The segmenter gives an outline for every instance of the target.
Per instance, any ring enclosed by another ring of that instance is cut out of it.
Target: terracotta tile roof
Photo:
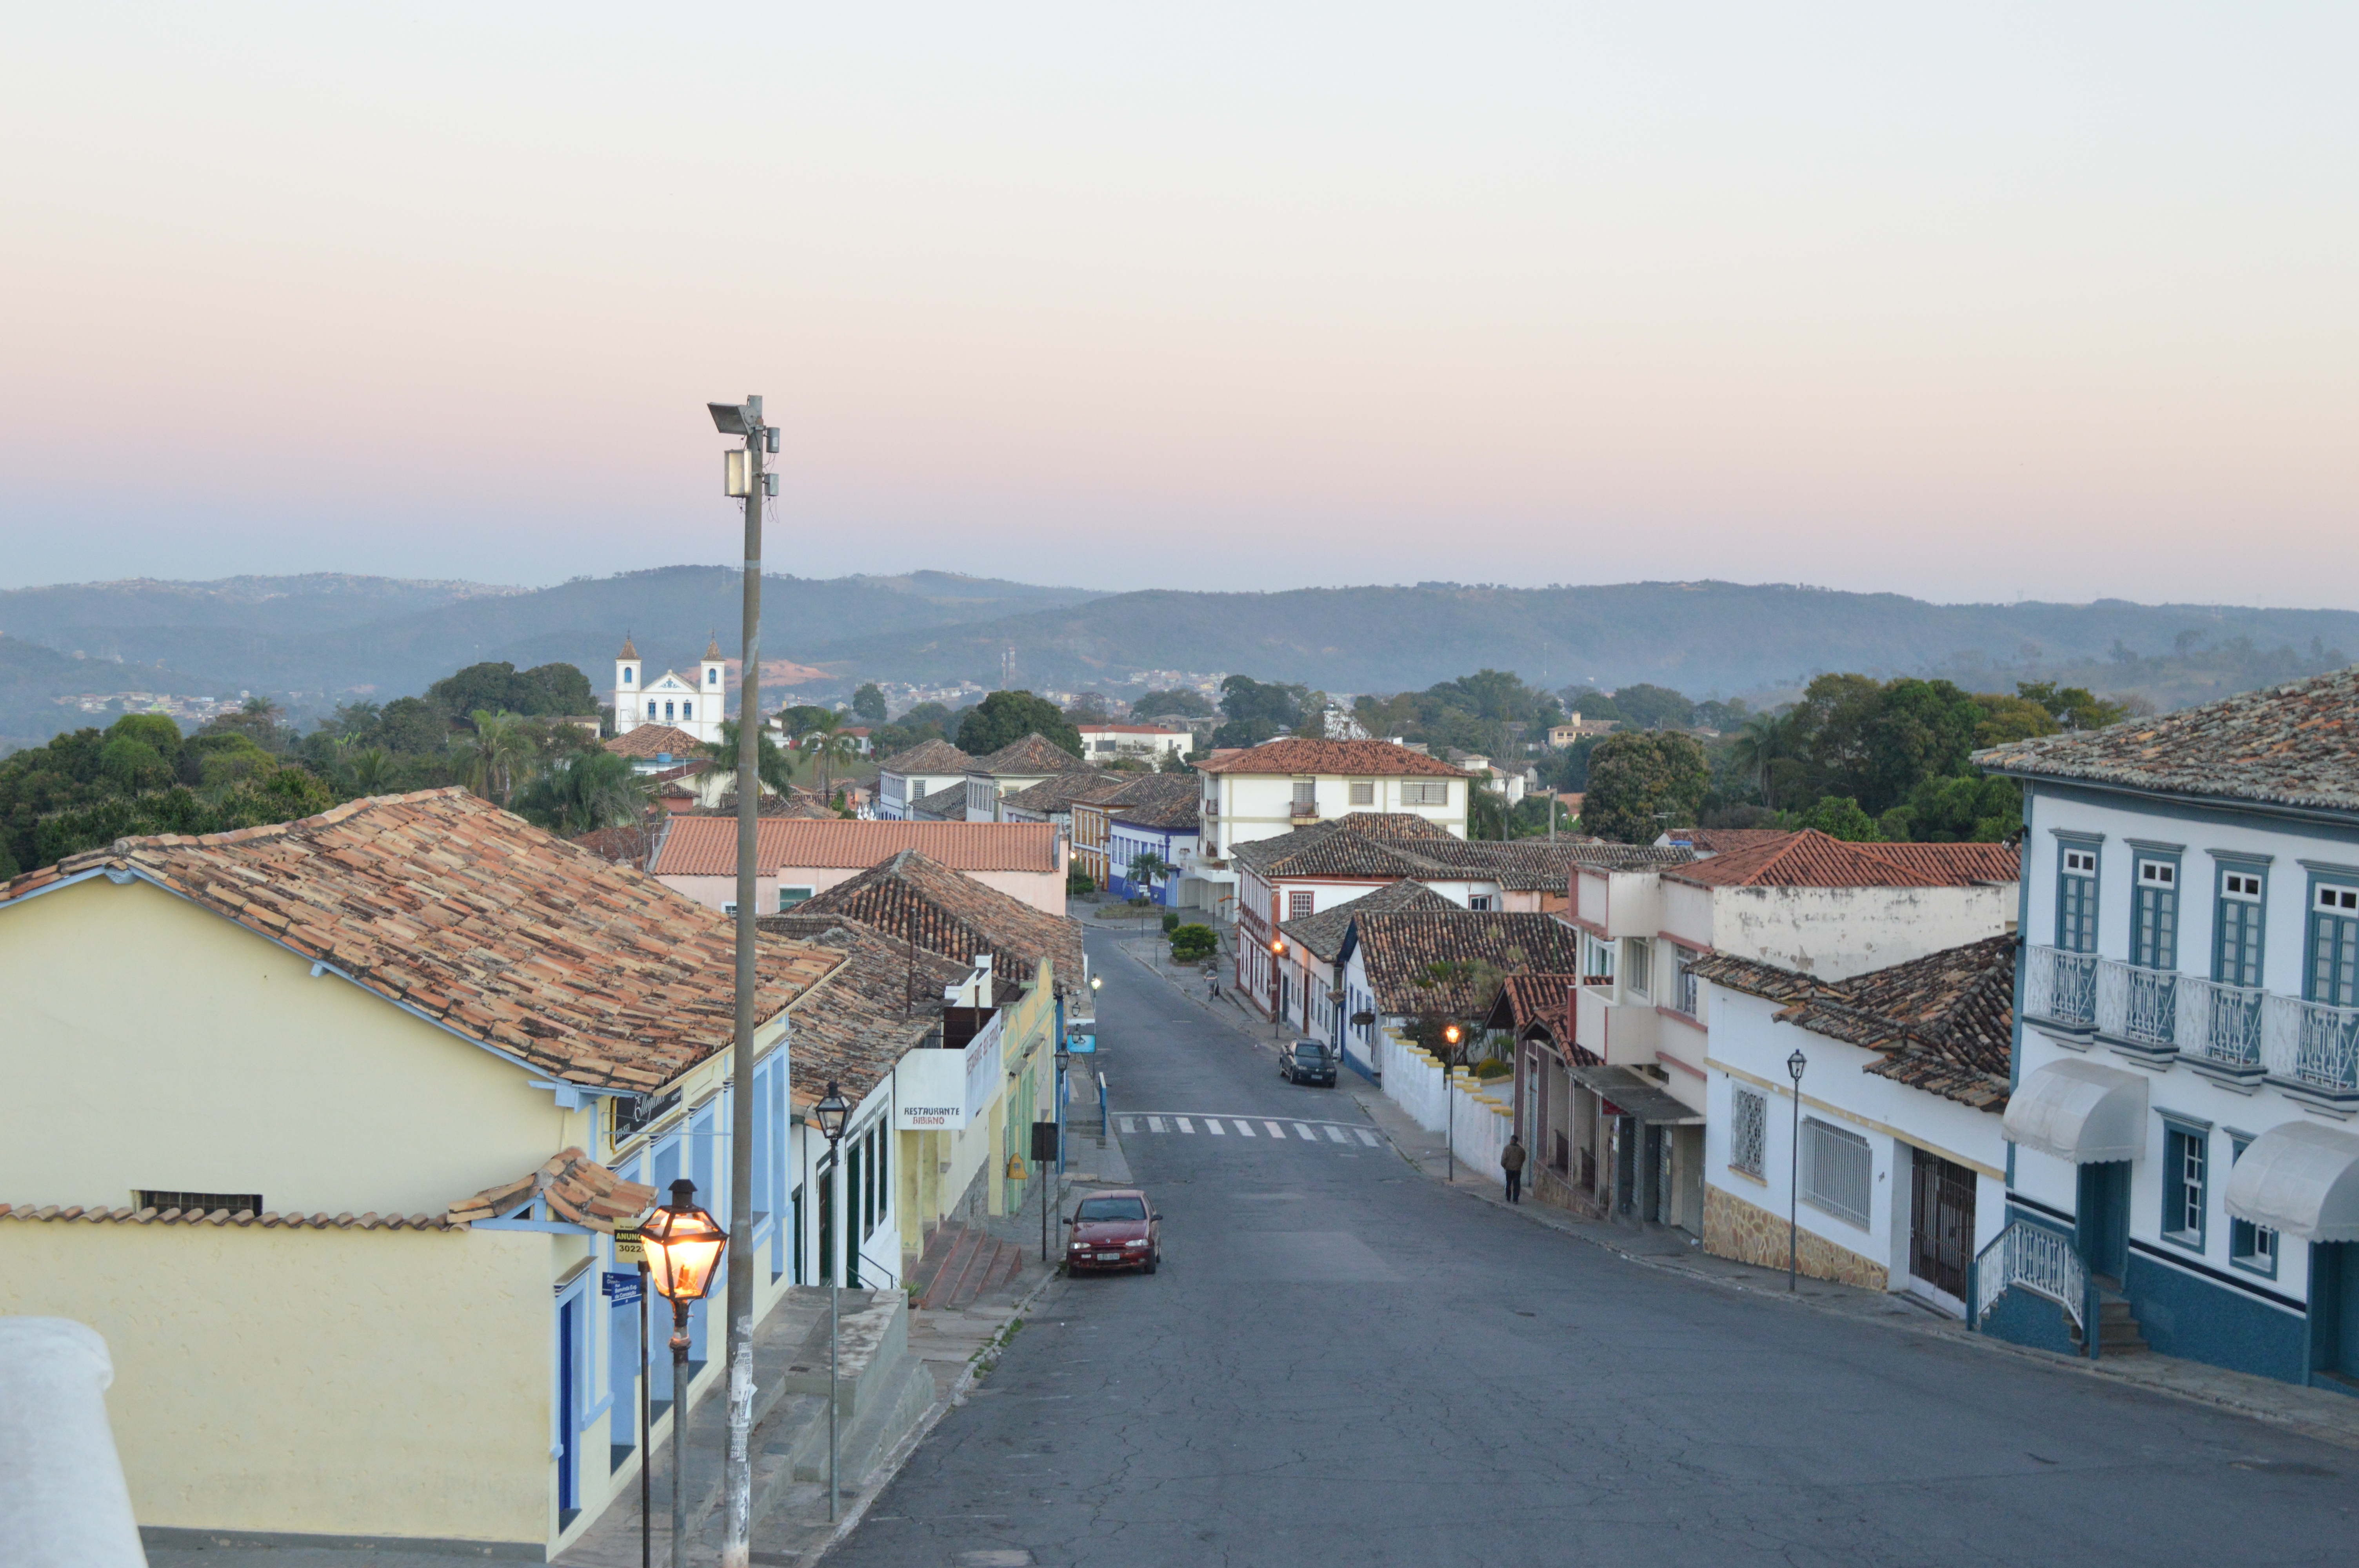
[[[84,873],[131,872],[212,910],[457,1033],[571,1082],[653,1090],[733,1041],[734,924],[641,873],[603,860],[457,788],[354,801],[308,819],[213,835],[125,838],[0,886],[0,907]],[[840,960],[833,954],[777,942],[763,948],[757,1016],[766,1021]]]
[[[1547,839],[1492,840],[1459,840],[1451,837],[1441,841],[1412,843],[1402,847],[1418,857],[1475,877],[1487,877],[1504,889],[1565,893],[1571,869],[1577,864],[1596,864],[1595,857],[1583,853],[1597,847],[1560,840],[1552,845]]]
[[[997,964],[1015,964],[1019,980],[1031,980],[1042,957],[1050,959],[1055,984],[1078,986],[1082,969],[1082,927],[1070,918],[1050,915],[912,850],[906,850],[797,906],[807,914],[842,913],[864,922],[892,939],[910,940],[939,954],[970,964],[978,954],[993,954]]]
[[[1711,855],[1787,837],[1788,830],[1777,828],[1717,828],[1683,827],[1670,829],[1661,837],[1670,844],[1690,846],[1700,855]]]
[[[965,821],[967,789],[966,782],[962,779],[941,789],[919,797],[908,804],[912,811],[922,811],[946,821]]]
[[[1487,881],[1509,890],[1563,892],[1573,865],[1631,861],[1643,865],[1681,864],[1694,858],[1687,851],[1564,840],[1468,841],[1436,828],[1431,834],[1364,831],[1360,824],[1381,820],[1388,829],[1399,822],[1423,820],[1399,815],[1356,814],[1234,847],[1231,856],[1266,879],[1327,877],[1363,880]]]
[[[464,1230],[443,1214],[380,1215],[374,1211],[361,1215],[286,1214],[269,1211],[257,1215],[250,1211],[210,1210],[104,1208],[15,1206],[0,1205],[0,1219],[37,1222],[112,1223],[259,1227],[266,1228]]]
[[[1574,845],[1572,851],[1573,862],[1585,868],[1603,871],[1631,871],[1688,864],[1697,859],[1697,852],[1683,846],[1625,845],[1593,839]]]
[[[843,965],[788,1009],[792,1028],[789,1095],[794,1107],[806,1109],[821,1098],[831,1079],[856,1106],[908,1051],[920,1046],[928,1033],[940,1027],[944,988],[967,979],[969,966],[888,935],[863,922],[843,918],[815,931],[818,921],[806,916],[803,940],[844,956]]]
[[[1386,881],[1435,875],[1437,863],[1411,854],[1409,843],[1382,841],[1334,823],[1320,823],[1306,828],[1233,846],[1232,858],[1271,881],[1285,877],[1329,877]]]
[[[975,767],[976,760],[949,741],[938,738],[928,740],[892,756],[879,764],[880,772],[903,775],[919,774],[962,774]]]
[[[756,863],[758,874],[771,876],[782,868],[866,869],[907,849],[917,849],[952,870],[1054,872],[1057,869],[1057,829],[1052,824],[875,821],[846,820],[828,812],[823,819],[766,816],[756,823]],[[736,872],[736,822],[733,816],[682,816],[667,837],[654,870],[658,876],[732,876]]]
[[[1570,973],[1518,973],[1506,978],[1488,1022],[1488,1027],[1508,1029],[1517,1033],[1536,1024],[1547,1028],[1553,1037],[1569,1034],[1569,1003],[1581,978]]]
[[[627,634],[617,659],[637,660],[640,656],[636,648],[635,642],[632,637]]]
[[[625,1180],[592,1160],[579,1148],[568,1148],[521,1178],[481,1192],[452,1205],[447,1216],[453,1225],[500,1217],[537,1198],[544,1199],[552,1217],[611,1234],[616,1221],[639,1216],[654,1206],[656,1189]]]
[[[1846,842],[1815,830],[1806,830],[1732,849],[1665,872],[1670,879],[1702,886],[1901,887],[1961,887],[2016,881],[2020,872],[2017,849],[2001,844],[1897,844]]]
[[[649,807],[642,821],[592,831],[571,838],[572,843],[607,861],[647,871],[666,828],[674,815],[660,806]]]
[[[1310,775],[1467,777],[1466,773],[1446,762],[1384,741],[1332,741],[1287,737],[1197,763],[1197,772],[1208,773]]]
[[[1363,915],[1404,910],[1445,913],[1461,907],[1416,881],[1403,880],[1301,918],[1279,923],[1279,930],[1324,962],[1334,962],[1353,920]]]
[[[2103,730],[2026,740],[1975,753],[1973,761],[1988,771],[2020,777],[2070,779],[2166,793],[2343,811],[2359,811],[2359,665],[2336,672],[2206,703],[2157,718],[2136,719]]]
[[[2001,1111],[2007,1103],[2017,938],[2003,934],[1839,981],[1823,981],[1768,964],[1714,955],[1694,967],[1700,977],[1786,1004],[1776,1016],[1817,1033],[1880,1054],[1864,1070],[1984,1110]]]
[[[1369,837],[1388,839],[1453,839],[1457,837],[1429,818],[1411,813],[1394,813],[1369,811],[1353,811],[1332,819],[1332,825],[1362,833]]]
[[[632,757],[654,757],[666,754],[685,759],[702,759],[705,755],[704,744],[690,733],[669,725],[643,723],[628,731],[603,741],[603,748],[612,753]]]
[[[1089,768],[1089,763],[1050,741],[1036,731],[973,762],[968,772],[1000,776],[1050,775]]]
[[[1575,932],[1549,914],[1471,912],[1453,908],[1449,913],[1422,910],[1371,914],[1354,922],[1365,972],[1380,1012],[1405,1015],[1430,1010],[1469,1019],[1486,1013],[1496,998],[1495,989],[1477,996],[1470,980],[1436,982],[1430,974],[1433,965],[1449,962],[1482,962],[1501,972],[1563,973],[1578,968]]]
[[[1162,829],[1200,831],[1202,794],[1201,783],[1190,774],[1148,774],[1124,789],[1108,807],[1108,820]]]
[[[1088,799],[1114,786],[1111,782],[1123,776],[1086,768],[1061,773],[1041,782],[1002,796],[1003,806],[1047,814],[1068,811],[1077,800]]]

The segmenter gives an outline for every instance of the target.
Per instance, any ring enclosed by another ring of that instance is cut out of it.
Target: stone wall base
[[[1537,1200],[1590,1219],[1605,1218],[1606,1195],[1585,1192],[1570,1181],[1566,1175],[1546,1165],[1527,1165],[1527,1173],[1530,1179],[1529,1195]]]
[[[1713,1184],[1706,1188],[1703,1244],[1707,1251],[1762,1267],[1784,1270],[1788,1265],[1788,1217],[1772,1213]],[[1887,1267],[1804,1230],[1799,1233],[1796,1266],[1803,1275],[1876,1291],[1890,1289]]]

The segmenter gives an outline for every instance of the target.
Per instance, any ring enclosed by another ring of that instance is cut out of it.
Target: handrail
[[[1975,1256],[1973,1321],[1978,1326],[2007,1290],[2018,1287],[2061,1305],[2085,1337],[2088,1283],[2085,1268],[2070,1238],[2048,1227],[2018,1220],[2010,1223]]]

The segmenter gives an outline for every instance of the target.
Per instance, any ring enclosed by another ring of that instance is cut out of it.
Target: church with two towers
[[[722,741],[722,721],[725,712],[725,665],[717,639],[711,642],[693,676],[669,670],[648,679],[634,642],[627,637],[615,661],[614,704],[616,733],[626,733],[643,724],[670,725],[708,744]]]

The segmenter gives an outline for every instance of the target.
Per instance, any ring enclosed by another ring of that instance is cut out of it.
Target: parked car
[[[1073,1272],[1136,1268],[1147,1274],[1156,1273],[1160,1259],[1159,1218],[1142,1190],[1127,1189],[1098,1193],[1082,1199],[1072,1216],[1064,1222],[1072,1231],[1067,1252],[1068,1271]]]
[[[1310,1040],[1296,1040],[1279,1054],[1280,1076],[1291,1082],[1332,1087],[1337,1083],[1337,1064],[1333,1054],[1321,1043]]]

